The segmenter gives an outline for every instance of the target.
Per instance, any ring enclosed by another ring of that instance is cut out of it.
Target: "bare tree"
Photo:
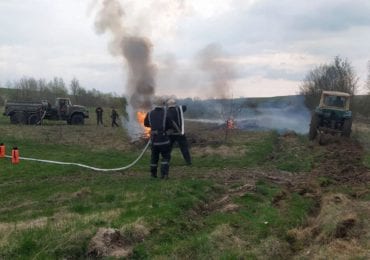
[[[68,91],[66,87],[63,79],[62,78],[54,77],[54,79],[48,83],[49,86],[52,91],[52,94],[53,92],[55,96],[54,98],[60,97],[64,97],[68,96]]]
[[[308,73],[303,82],[300,88],[300,93],[305,96],[305,103],[308,108],[313,109],[318,102],[322,91],[324,90],[333,91],[339,91],[348,93],[354,95],[357,89],[358,78],[355,74],[354,70],[350,63],[346,60],[341,59],[339,56],[336,56],[332,64],[325,64],[317,67]]]
[[[81,89],[79,82],[76,78],[74,78],[71,80],[70,87],[71,94],[73,98],[73,102],[78,103],[78,94],[80,87]]]

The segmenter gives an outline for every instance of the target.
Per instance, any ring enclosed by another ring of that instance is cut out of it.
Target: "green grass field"
[[[251,133],[236,131],[231,133],[227,142],[214,142],[223,134],[222,129],[196,133],[209,144],[195,142],[192,147],[193,163],[191,167],[185,166],[178,149],[174,149],[169,180],[154,180],[149,178],[149,150],[137,165],[127,171],[104,173],[76,167],[21,161],[19,165],[12,165],[9,159],[0,159],[0,259],[87,259],[90,242],[99,228],[113,228],[120,231],[131,251],[129,258],[140,259],[243,259],[290,258],[294,252],[286,232],[304,224],[317,203],[313,198],[294,191],[287,192],[285,186],[270,181],[265,176],[274,173],[304,175],[311,171],[316,154],[307,155],[309,150],[306,137],[300,136],[282,139],[276,132]],[[130,143],[123,128],[96,127],[94,118],[88,120],[86,126],[71,126],[49,122],[42,126],[9,126],[7,118],[1,117],[0,121],[2,132],[0,142],[7,144],[8,154],[13,146],[19,147],[21,156],[88,164],[93,166],[111,168],[123,166],[133,161],[146,143]],[[191,125],[189,131],[199,131],[199,126]]]

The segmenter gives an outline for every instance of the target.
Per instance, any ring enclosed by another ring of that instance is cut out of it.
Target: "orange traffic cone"
[[[4,158],[5,156],[5,145],[2,143],[0,143],[0,158]]]
[[[18,164],[19,162],[19,151],[17,147],[14,147],[12,151],[12,163],[14,164]]]

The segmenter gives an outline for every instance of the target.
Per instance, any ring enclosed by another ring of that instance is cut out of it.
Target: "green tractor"
[[[326,134],[339,135],[349,137],[351,133],[352,123],[352,113],[350,110],[350,94],[342,92],[330,91],[323,91],[321,97],[320,103],[313,113],[310,125],[309,134],[309,139],[314,140],[318,134]]]

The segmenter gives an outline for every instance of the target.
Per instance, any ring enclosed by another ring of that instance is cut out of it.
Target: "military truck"
[[[352,113],[350,110],[350,94],[342,92],[332,91],[323,91],[321,97],[319,106],[315,110],[312,116],[310,125],[309,134],[309,139],[314,140],[318,133],[333,134],[333,135],[338,134],[342,136],[349,137],[351,133],[352,121]]]
[[[43,119],[54,120],[64,120],[69,124],[76,125],[80,125],[84,124],[84,120],[90,116],[86,107],[72,104],[69,98],[57,98],[53,107],[47,100],[43,100],[39,102],[21,101],[6,101],[5,106],[5,110],[3,115],[10,117],[10,122],[13,124],[31,124],[29,125],[41,124]]]

